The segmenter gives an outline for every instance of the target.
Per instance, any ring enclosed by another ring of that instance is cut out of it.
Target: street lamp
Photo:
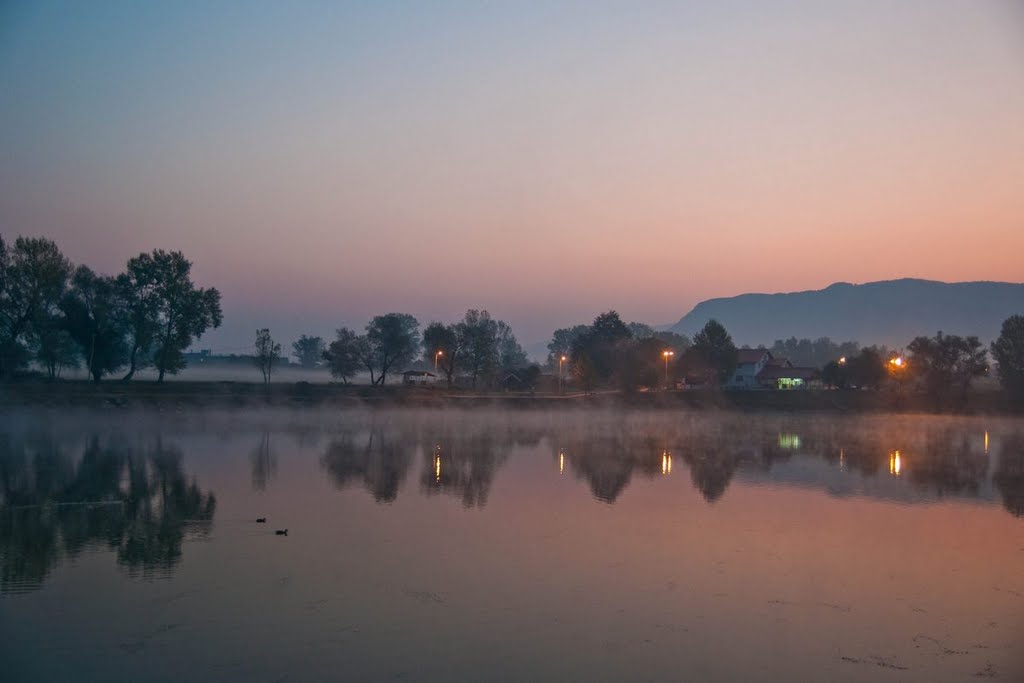
[[[563,354],[559,359],[558,384],[558,393],[561,394],[562,392],[562,366],[564,362],[567,358]]]
[[[439,356],[443,355],[443,351],[441,350],[437,350],[435,354],[435,375],[437,374],[438,368],[438,360]]]
[[[668,368],[669,358],[674,355],[674,351],[664,350],[662,353],[664,359],[665,369],[665,381],[666,391],[669,387],[668,372]]]

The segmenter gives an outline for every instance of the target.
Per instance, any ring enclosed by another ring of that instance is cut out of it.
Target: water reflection
[[[34,435],[23,438],[5,434],[0,437],[0,592],[19,592],[39,588],[52,570],[65,558],[75,558],[87,548],[100,545],[116,551],[117,563],[135,577],[169,574],[180,561],[185,537],[207,535],[217,501],[211,492],[203,492],[194,480],[189,481],[182,467],[182,451],[158,438],[138,449],[114,438],[105,442],[95,435],[88,439],[77,460],[53,438],[46,435]]]
[[[393,502],[412,462],[409,445],[401,433],[395,433],[375,424],[366,430],[344,429],[333,436],[321,458],[321,463],[339,488],[345,488],[354,483],[360,483],[379,502]]]

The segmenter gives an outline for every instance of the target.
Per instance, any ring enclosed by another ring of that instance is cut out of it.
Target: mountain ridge
[[[829,337],[835,341],[857,341],[863,344],[884,344],[901,348],[917,335],[933,335],[940,330],[948,334],[976,335],[986,342],[996,338],[1003,320],[1014,314],[1024,314],[1024,283],[989,281],[947,282],[917,278],[901,278],[862,283],[836,282],[821,289],[774,293],[746,293],[730,297],[718,297],[700,302],[677,322],[666,329],[693,336],[710,318],[717,319],[729,330],[737,344],[770,345],[777,339]]]

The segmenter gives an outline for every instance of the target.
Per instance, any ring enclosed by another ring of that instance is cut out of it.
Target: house
[[[416,370],[409,370],[402,373],[402,381],[403,385],[432,385],[437,381],[437,376],[431,372]]]
[[[757,381],[761,388],[769,389],[786,390],[816,388],[821,382],[821,373],[817,368],[803,367],[794,367],[786,361],[787,365],[770,365],[761,370],[757,377]]]
[[[760,372],[773,360],[773,356],[767,349],[739,349],[737,359],[737,364],[735,369],[725,385],[727,389],[761,389],[757,379]]]

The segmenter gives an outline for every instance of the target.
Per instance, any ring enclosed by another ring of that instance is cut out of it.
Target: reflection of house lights
[[[560,474],[564,473],[564,453],[560,451],[559,456],[559,472]]]
[[[434,459],[435,481],[439,482],[441,477],[441,458],[440,453],[437,453]]]
[[[989,433],[985,430],[984,437],[984,452],[987,454],[989,451]]]
[[[672,466],[672,459],[670,454],[664,450],[662,460],[662,474],[667,475],[671,474]]]
[[[801,441],[799,435],[793,434],[779,434],[778,439],[778,447],[786,449],[799,449],[801,445]]]
[[[841,470],[845,470],[845,456],[844,451],[841,447],[839,457],[839,465]]]
[[[890,456],[890,474],[893,476],[899,476],[901,472],[901,458],[900,451],[896,449]]]

